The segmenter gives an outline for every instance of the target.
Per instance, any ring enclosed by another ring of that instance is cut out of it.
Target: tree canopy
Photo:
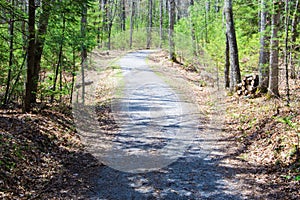
[[[274,73],[273,69],[280,68],[284,49],[284,38],[287,44],[286,63],[289,77],[294,79],[299,69],[298,62],[298,35],[299,2],[262,0],[246,1],[195,0],[191,1],[177,0],[154,0],[150,1],[142,0],[103,0],[99,1],[91,0],[79,0],[75,1],[67,0],[58,1],[54,0],[29,1],[23,0],[8,0],[0,2],[1,18],[0,38],[1,42],[0,65],[1,70],[0,81],[1,105],[8,105],[12,102],[23,106],[25,111],[29,111],[32,104],[47,101],[67,101],[71,98],[71,94],[74,86],[74,79],[79,68],[89,66],[81,64],[87,59],[89,52],[96,48],[107,50],[121,49],[162,48],[170,52],[170,58],[175,61],[180,60],[186,65],[191,65],[200,72],[204,68],[210,68],[218,73],[230,71],[231,76],[226,76],[226,87],[231,81],[231,90],[236,90],[236,84],[241,83],[241,76],[248,74],[259,74],[259,85],[258,90],[263,93],[268,91],[277,97],[280,93],[275,91],[273,86],[279,85],[281,73]],[[274,34],[276,15],[278,19],[278,33]],[[278,50],[279,61],[274,63],[274,53]],[[232,66],[229,71],[228,64]],[[273,43],[278,41],[278,45]]]

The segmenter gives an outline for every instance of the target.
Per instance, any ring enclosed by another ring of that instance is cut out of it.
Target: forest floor
[[[244,199],[300,199],[300,187],[299,134],[300,118],[299,85],[292,83],[292,102],[290,107],[286,107],[284,101],[277,99],[269,100],[264,97],[260,97],[252,99],[234,96],[218,95],[214,89],[205,86],[203,77],[198,73],[184,69],[181,65],[169,62],[165,53],[160,52],[151,56],[148,61],[155,71],[177,90],[186,90],[194,102],[198,104],[201,111],[205,116],[202,120],[212,127],[218,125],[224,130],[213,144],[219,153],[212,153],[210,159],[218,162],[217,168],[222,168],[226,177],[229,173],[228,181]],[[87,199],[99,189],[95,184],[95,171],[107,169],[96,157],[87,151],[76,130],[73,121],[71,107],[58,105],[54,106],[44,106],[31,113],[23,114],[19,108],[0,109],[0,199]],[[108,83],[115,82],[110,78],[119,73],[116,66],[110,67],[115,59],[119,56],[119,52],[109,54],[111,55],[97,53],[92,57],[96,65],[101,65],[102,84],[98,88],[102,88],[99,101],[105,102],[111,98],[110,90],[117,86]],[[112,124],[109,104],[101,104],[99,116],[99,122],[102,127],[109,128]],[[196,176],[197,172],[193,172],[190,176]],[[137,184],[146,185],[142,182]]]
[[[280,99],[269,99],[263,96],[252,98],[234,95],[230,95],[229,91],[225,91],[226,95],[218,94],[219,98],[206,98],[209,96],[217,96],[211,94],[209,87],[208,79],[200,73],[196,73],[192,70],[183,66],[169,62],[166,58],[168,54],[160,53],[149,57],[153,62],[159,65],[158,68],[167,76],[177,75],[179,74],[189,82],[192,89],[191,97],[206,112],[208,118],[216,118],[216,112],[225,120],[217,120],[223,130],[223,138],[219,138],[219,142],[225,141],[224,155],[219,158],[222,164],[233,170],[236,181],[242,188],[243,196],[249,199],[299,199],[300,195],[300,145],[299,141],[300,133],[300,87],[296,80],[290,80],[291,97],[290,106],[286,106],[286,102],[284,96]],[[284,80],[281,80],[280,89],[281,94],[286,94]],[[225,109],[225,112],[219,109],[214,109],[218,104]]]

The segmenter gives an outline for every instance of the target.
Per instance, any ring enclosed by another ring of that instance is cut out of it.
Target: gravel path
[[[105,150],[101,150],[102,157],[101,161],[106,165],[94,171],[96,186],[90,199],[111,199],[115,200],[138,199],[234,199],[244,199],[231,178],[234,174],[234,169],[220,165],[220,159],[223,150],[216,144],[218,139],[213,133],[213,126],[209,132],[200,119],[200,114],[196,105],[188,101],[186,97],[166,84],[161,77],[150,69],[146,61],[147,55],[153,51],[140,51],[128,54],[119,61],[124,77],[124,87],[118,98],[112,104],[112,112],[119,127],[117,132],[107,142]]]

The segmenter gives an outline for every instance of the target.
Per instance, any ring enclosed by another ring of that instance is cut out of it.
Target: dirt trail
[[[173,89],[156,73],[146,64],[146,58],[153,51],[140,51],[128,54],[119,61],[124,77],[124,87],[117,100],[112,103],[112,111],[119,127],[118,131],[109,137],[110,139],[94,141],[104,143],[106,148],[101,150],[101,160],[105,165],[93,172],[96,185],[91,195],[91,199],[185,199],[245,199],[236,180],[232,178],[235,170],[231,167],[222,165],[220,157],[224,155],[223,149],[224,145],[219,145],[220,137],[218,127],[211,127],[200,119],[201,114],[194,103],[189,101],[185,94]]]

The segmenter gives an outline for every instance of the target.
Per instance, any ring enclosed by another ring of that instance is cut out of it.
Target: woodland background
[[[289,93],[288,80],[297,78],[299,69],[298,48],[298,35],[299,1],[249,1],[245,0],[230,2],[232,1],[186,1],[182,0],[162,1],[151,0],[147,1],[108,0],[96,1],[57,1],[53,0],[35,1],[30,1],[10,0],[12,1],[1,1],[1,72],[0,78],[1,88],[1,105],[7,105],[11,103],[22,104],[26,111],[30,110],[32,103],[47,101],[62,101],[62,98],[70,98],[74,85],[74,79],[79,69],[88,67],[88,55],[96,48],[103,50],[116,50],[152,48],[162,48],[170,52],[170,58],[177,61],[200,72],[205,70],[215,73],[214,77],[225,77],[225,86],[235,90],[235,85],[241,82],[241,75],[254,74],[259,74],[259,92],[264,93],[268,91],[271,96],[279,96],[278,85],[286,84],[284,95]]]
[[[299,0],[133,0],[0,0],[0,7],[0,150],[0,197],[10,199],[35,198],[74,198],[90,189],[89,176],[81,174],[81,170],[97,164],[93,156],[85,152],[75,130],[71,112],[72,96],[78,77],[84,77],[84,69],[91,69],[96,65],[107,64],[106,58],[111,56],[116,58],[125,52],[143,49],[161,49],[164,53],[156,59],[176,71],[176,66],[197,79],[188,79],[192,85],[198,88],[194,95],[200,99],[206,96],[205,87],[226,88],[227,96],[221,101],[227,102],[224,131],[230,135],[223,140],[233,141],[232,147],[236,148],[236,152],[227,156],[237,163],[240,178],[249,181],[249,185],[260,187],[252,194],[265,199],[299,199],[300,162],[299,139],[300,122],[299,85],[299,23],[300,11]],[[208,101],[201,104],[209,117],[211,108],[215,102]],[[82,79],[81,84],[83,92],[88,80]],[[98,63],[94,59],[98,54],[101,58]],[[103,124],[112,122],[104,120]]]

